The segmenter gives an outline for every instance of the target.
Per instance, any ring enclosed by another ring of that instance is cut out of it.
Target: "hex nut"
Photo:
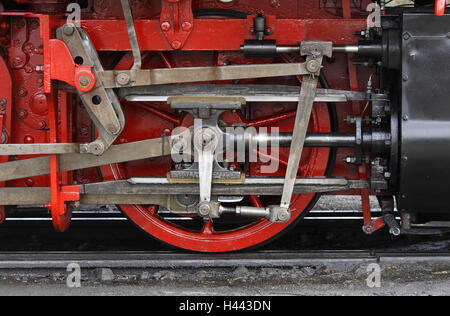
[[[320,69],[320,65],[318,61],[316,60],[311,60],[307,62],[306,66],[307,70],[311,73],[315,73],[319,71]]]
[[[124,73],[119,73],[116,77],[116,82],[120,85],[124,86],[128,84],[130,84],[129,83],[131,79],[129,75],[130,74]]]
[[[73,35],[74,31],[75,31],[74,26],[70,24],[66,24],[63,28],[63,31],[65,35],[69,36]]]

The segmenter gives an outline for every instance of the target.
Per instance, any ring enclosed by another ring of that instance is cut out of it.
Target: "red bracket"
[[[69,227],[72,216],[71,208],[67,202],[78,201],[80,200],[79,186],[73,186],[61,187],[61,176],[59,168],[59,155],[50,155],[50,203],[45,206],[51,211],[54,226],[57,231],[63,232]],[[58,121],[57,122],[58,104],[57,97],[54,92],[47,96],[48,106],[50,143],[58,143],[59,138]]]
[[[69,228],[72,216],[72,209],[68,202],[80,201],[80,194],[78,186],[72,186],[60,187],[59,182],[59,172],[52,172],[51,177],[51,202],[44,206],[51,211],[54,228],[58,231],[63,232]],[[51,155],[51,171],[54,171],[55,166],[57,158],[57,155]]]
[[[268,39],[276,39],[276,30],[277,20],[276,16],[271,15],[267,15],[265,16],[266,20],[266,31],[265,38]],[[256,16],[257,15],[251,15],[247,16],[247,30],[248,34],[254,36],[254,20]]]
[[[438,16],[443,16],[445,14],[446,4],[446,0],[436,0],[435,9],[435,14]]]
[[[6,217],[5,207],[4,206],[0,206],[0,224],[1,224],[5,221]]]
[[[369,193],[368,189],[362,189],[361,192],[362,202],[363,208],[364,224],[363,229],[364,233],[369,234],[371,234],[378,230],[382,228],[386,225],[383,217],[377,218],[373,220],[372,221],[370,205]]]
[[[160,16],[160,27],[170,46],[175,50],[183,48],[194,27],[194,18],[192,10],[192,0],[162,0],[162,10]]]
[[[65,82],[83,92],[87,92],[93,89],[96,83],[96,79],[92,71],[92,67],[88,66],[81,66],[75,63],[66,45],[63,41],[56,39],[52,39],[49,41],[50,49],[50,63],[44,66],[44,71],[50,79],[57,80]]]

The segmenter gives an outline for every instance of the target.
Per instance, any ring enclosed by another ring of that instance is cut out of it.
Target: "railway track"
[[[83,268],[113,268],[117,269],[164,268],[178,269],[185,268],[226,268],[243,266],[248,267],[275,267],[280,268],[284,267],[328,265],[339,264],[368,264],[372,263],[387,264],[412,264],[429,262],[436,263],[450,263],[450,252],[446,251],[432,252],[396,252],[363,250],[355,251],[321,251],[267,251],[226,254],[202,254],[167,252],[65,252],[6,252],[0,253],[0,269],[65,269],[70,263],[77,263]]]

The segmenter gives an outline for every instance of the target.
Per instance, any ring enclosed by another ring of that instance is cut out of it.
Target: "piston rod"
[[[247,133],[243,134],[229,134],[228,136],[233,138],[234,144],[238,148],[244,144],[246,148],[253,146],[261,146],[285,148],[290,146],[292,142],[292,133],[260,133],[256,134]],[[308,133],[305,140],[305,146],[310,147],[342,147],[351,148],[356,146],[356,138],[355,134],[347,133]]]
[[[265,41],[250,40],[245,42],[245,44],[241,46],[241,51],[244,52],[247,57],[253,57],[253,58],[262,56],[266,57],[269,56],[273,57],[277,54],[290,53],[300,53],[300,45],[276,45],[276,42],[267,40]],[[333,53],[358,53],[361,48],[357,45],[344,45],[342,46],[333,46]]]

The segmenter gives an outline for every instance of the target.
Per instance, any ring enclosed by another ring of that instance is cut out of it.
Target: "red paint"
[[[167,0],[162,0],[161,3],[162,7],[160,15],[160,24],[163,35],[174,50],[179,50],[184,46],[190,35],[194,25],[194,17],[192,11],[192,0],[181,0],[177,1]]]
[[[438,16],[443,16],[445,13],[446,4],[446,0],[436,0],[435,3],[435,14]]]
[[[50,63],[45,65],[45,68],[50,79],[55,80],[63,81],[75,87],[82,92],[87,92],[93,89],[96,83],[96,79],[93,73],[91,67],[76,65],[65,43],[57,39],[53,39],[49,41],[50,48]],[[88,78],[90,82],[88,86],[80,86],[80,79],[83,77]]]

